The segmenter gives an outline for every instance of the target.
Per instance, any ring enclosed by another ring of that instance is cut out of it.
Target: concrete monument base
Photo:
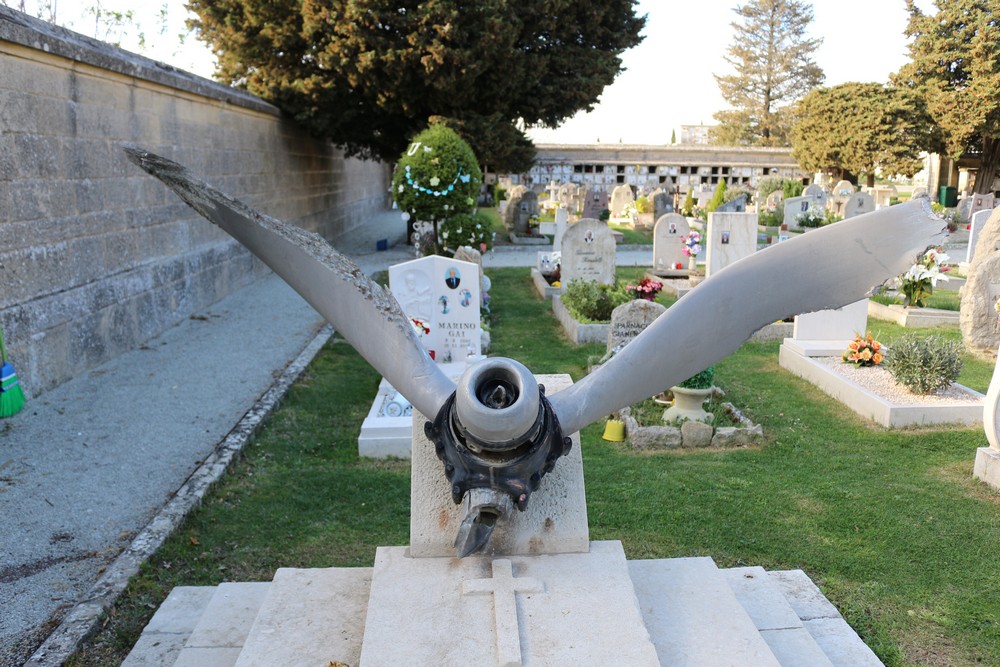
[[[993,488],[1000,491],[1000,451],[987,447],[977,448],[976,460],[974,466],[974,476],[983,481]]]
[[[908,308],[897,304],[887,305],[878,303],[874,301],[868,301],[868,314],[872,317],[893,322],[905,327],[932,327],[947,324],[959,324],[959,311],[955,311],[931,308]]]

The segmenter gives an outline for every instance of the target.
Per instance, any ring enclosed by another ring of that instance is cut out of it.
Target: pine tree
[[[329,139],[352,155],[394,160],[412,137],[434,119],[445,120],[469,142],[479,159],[494,171],[523,171],[530,167],[534,152],[523,128],[533,126],[556,126],[580,110],[591,110],[602,92],[622,70],[621,53],[641,42],[645,17],[636,16],[633,0],[483,0],[475,3],[456,0],[191,0],[187,6],[199,17],[190,23],[219,56],[218,79],[242,86],[276,104],[318,136]]]
[[[824,74],[811,57],[823,40],[806,38],[806,29],[813,19],[812,6],[797,0],[752,0],[734,9],[741,21],[731,23],[735,31],[733,42],[727,52],[726,61],[736,70],[734,75],[714,75],[723,97],[732,109],[718,112],[714,117],[720,124],[712,133],[713,143],[731,145],[788,146],[788,132],[790,124],[790,105],[807,92],[823,82]]]
[[[948,150],[955,158],[967,151],[980,154],[980,166],[974,189],[978,193],[991,193],[1000,161],[1000,87],[1000,0],[936,0],[937,13],[925,14],[910,0],[906,1],[910,17],[905,34],[913,40],[909,46],[910,61],[892,78],[896,84],[915,88],[925,97],[929,112],[945,134]]]
[[[727,187],[727,182],[722,178],[717,185],[712,198],[707,206],[707,212],[715,212],[725,201],[725,194]]]

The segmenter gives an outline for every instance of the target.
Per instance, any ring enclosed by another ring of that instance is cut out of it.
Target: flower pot
[[[702,408],[703,404],[713,393],[713,388],[701,389],[692,389],[675,386],[671,388],[674,397],[673,406],[664,411],[663,420],[669,422],[681,419],[706,422],[711,420],[713,416]]]

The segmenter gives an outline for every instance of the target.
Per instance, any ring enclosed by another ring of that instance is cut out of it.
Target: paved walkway
[[[128,353],[29,402],[24,412],[0,424],[0,667],[20,666],[49,637],[30,664],[57,664],[148,553],[153,551],[265,416],[331,333],[317,313],[273,274],[233,294]],[[397,212],[390,212],[334,243],[369,273],[412,258],[412,251],[402,244],[377,252],[376,241],[400,242],[406,230]],[[485,267],[533,266],[539,246],[500,246],[484,258]],[[620,247],[617,260],[620,266],[650,265],[652,246]],[[65,618],[60,628],[51,620]]]

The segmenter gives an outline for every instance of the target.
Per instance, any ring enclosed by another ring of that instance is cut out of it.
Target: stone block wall
[[[314,139],[261,99],[134,55],[0,6],[0,319],[10,355],[29,394],[38,394],[143,343],[163,330],[265,274],[267,269],[232,239],[196,214],[162,185],[126,159],[122,146],[134,144],[179,162],[228,193],[265,212],[334,239],[388,207],[389,170],[385,164],[345,158],[337,148]]]

